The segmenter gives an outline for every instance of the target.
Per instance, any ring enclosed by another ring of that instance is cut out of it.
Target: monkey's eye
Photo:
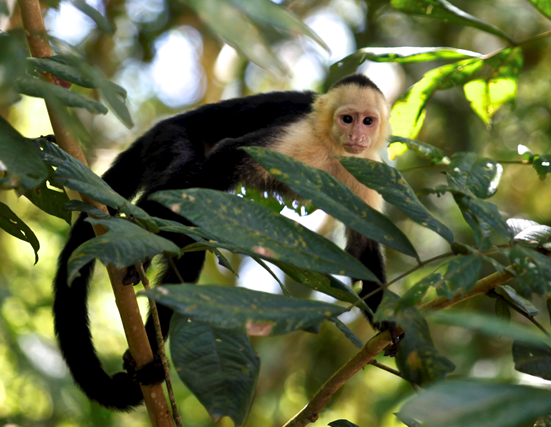
[[[373,124],[374,123],[374,119],[371,117],[367,117],[363,120],[363,124],[368,126]]]
[[[353,121],[353,117],[349,115],[346,115],[342,116],[342,121],[347,124],[351,124]]]

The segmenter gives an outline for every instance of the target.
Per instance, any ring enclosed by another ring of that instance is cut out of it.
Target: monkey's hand
[[[131,355],[128,349],[123,356],[123,368],[132,376],[134,381],[142,385],[149,385],[163,382],[165,379],[164,369],[163,368],[161,359],[159,355],[155,353],[153,361],[139,368],[138,368],[135,360]]]
[[[123,279],[123,285],[132,285],[134,286],[140,283],[141,279],[138,271],[136,267],[132,266],[127,268],[127,271],[125,276]],[[143,267],[145,273],[147,270],[151,264],[151,260],[149,259],[143,263]]]
[[[384,356],[395,357],[398,350],[398,345],[401,338],[404,334],[397,335],[396,323],[391,321],[384,321],[373,326],[378,328],[381,332],[388,330],[390,334],[392,342],[385,350]]]

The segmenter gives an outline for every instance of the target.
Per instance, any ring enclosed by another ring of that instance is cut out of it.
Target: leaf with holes
[[[170,349],[174,365],[179,377],[206,409],[215,422],[226,416],[230,417],[237,427],[243,424],[251,407],[260,367],[260,361],[245,334],[229,332],[196,322],[189,321],[187,317],[178,314],[174,314],[171,321],[170,334]]]
[[[308,330],[316,327],[324,321],[344,313],[346,309],[332,304],[286,297],[242,288],[212,285],[204,285],[198,286],[190,284],[163,286],[140,292],[140,295],[145,295],[183,315],[188,317],[195,321],[228,331],[258,336],[264,336],[284,334],[300,330]]]
[[[453,235],[450,229],[435,218],[432,215],[421,203],[407,182],[397,170],[383,163],[371,160],[348,157],[339,158],[341,163],[358,181],[370,188],[374,189],[382,195],[385,200],[401,210],[410,218],[416,222],[436,232],[451,244],[453,241]]]
[[[301,268],[332,274],[338,274],[378,282],[377,278],[356,259],[342,250],[332,242],[296,223],[262,206],[227,193],[208,189],[159,191],[148,198],[179,214],[213,235],[218,241],[228,243],[237,247],[240,253],[265,259],[286,262]],[[206,210],[217,213],[217,215],[204,215]]]

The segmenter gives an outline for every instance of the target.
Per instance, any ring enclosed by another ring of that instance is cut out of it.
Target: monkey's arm
[[[386,283],[385,261],[381,246],[378,242],[373,241],[353,230],[347,229],[347,239],[346,251],[356,258],[378,278],[382,284]],[[359,294],[362,299],[374,291],[380,290],[364,300],[374,313],[379,305],[383,297],[383,293],[380,289],[380,285],[376,282],[362,280],[362,288]],[[366,316],[372,324],[372,314],[365,312]]]

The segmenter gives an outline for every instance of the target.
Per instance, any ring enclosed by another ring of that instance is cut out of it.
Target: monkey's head
[[[314,108],[320,116],[324,128],[330,131],[330,138],[336,145],[347,153],[358,156],[382,149],[390,133],[389,120],[389,106],[382,93],[372,81],[363,75],[355,74],[341,80],[331,87],[327,93],[318,98]]]

